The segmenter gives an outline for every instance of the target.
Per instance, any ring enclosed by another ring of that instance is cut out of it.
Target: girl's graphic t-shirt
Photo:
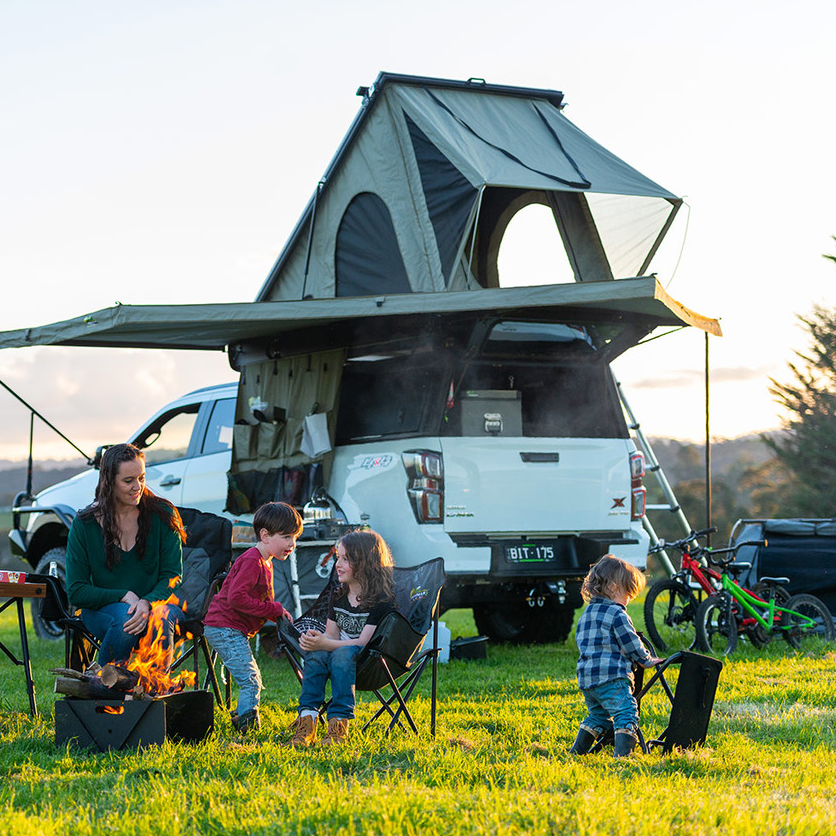
[[[328,619],[332,620],[337,624],[341,640],[354,639],[358,638],[367,624],[377,626],[384,615],[393,610],[394,606],[391,601],[379,602],[371,606],[361,604],[353,606],[349,603],[347,594],[343,594],[333,598],[329,606]]]

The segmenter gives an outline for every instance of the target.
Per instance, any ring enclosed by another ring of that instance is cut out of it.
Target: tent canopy
[[[691,325],[720,336],[719,323],[690,311],[668,296],[653,276],[610,283],[577,284],[573,283],[526,288],[489,289],[477,292],[428,293],[284,302],[149,306],[120,305],[83,316],[43,326],[0,333],[0,349],[38,345],[133,347],[221,350],[228,346],[233,353],[242,344],[288,336],[288,353],[303,349],[303,335],[317,334],[323,348],[349,344],[340,331],[340,325],[368,328],[376,322],[383,328],[391,328],[395,322],[410,323],[409,328],[422,327],[422,322],[433,317],[489,314],[506,317],[637,325],[647,333],[655,327]]]
[[[562,115],[562,92],[492,85],[476,80],[461,82],[381,73],[372,88],[360,88],[364,104],[258,295],[257,301],[344,297],[392,293],[459,291],[503,286],[497,260],[503,234],[514,215],[532,203],[547,206],[555,219],[554,236],[561,242],[576,282],[606,281],[644,275],[682,201],[599,145]]]

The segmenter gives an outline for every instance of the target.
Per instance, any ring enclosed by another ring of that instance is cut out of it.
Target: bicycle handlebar
[[[713,526],[708,528],[696,531],[692,530],[690,534],[686,537],[676,541],[668,542],[660,540],[658,544],[649,548],[649,553],[655,553],[663,550],[667,548],[675,548],[683,552],[685,551],[687,546],[697,541],[698,538],[707,536],[709,534],[717,532],[717,527]],[[697,547],[701,549],[705,547]]]

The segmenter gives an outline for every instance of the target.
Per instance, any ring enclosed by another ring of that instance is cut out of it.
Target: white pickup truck
[[[443,556],[448,577],[442,600],[443,608],[472,606],[479,631],[499,641],[563,641],[570,631],[575,608],[581,604],[578,586],[589,565],[605,552],[613,552],[644,569],[649,542],[640,522],[644,510],[643,459],[629,436],[610,369],[595,346],[594,331],[575,325],[500,320],[492,323],[477,352],[440,348],[348,352],[342,372],[333,457],[325,492],[326,516],[347,524],[369,524],[387,539],[399,564],[408,565]],[[225,513],[238,388],[231,384],[198,390],[173,401],[154,415],[129,440],[146,450],[148,487],[178,505]],[[13,549],[39,571],[63,574],[68,519],[92,500],[98,472],[91,470],[41,492],[33,503],[45,511],[20,516],[18,529],[12,532]],[[37,621],[38,633],[49,637],[52,625]]]

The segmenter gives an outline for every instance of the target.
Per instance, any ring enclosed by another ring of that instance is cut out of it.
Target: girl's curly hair
[[[359,602],[365,606],[372,606],[381,601],[393,600],[393,559],[388,546],[382,537],[377,532],[369,530],[349,532],[340,538],[353,573],[362,590]],[[347,587],[343,583],[341,592],[347,592]]]
[[[610,593],[613,587],[626,593],[628,598],[633,599],[643,590],[646,584],[646,579],[643,573],[627,562],[611,554],[606,554],[597,561],[590,569],[584,580],[581,592],[583,599],[588,602],[596,597],[610,597]]]
[[[80,517],[95,516],[101,527],[105,545],[106,565],[110,570],[121,561],[120,534],[115,506],[114,489],[120,466],[124,463],[139,459],[144,462],[144,454],[141,449],[131,444],[123,443],[108,447],[102,457],[94,502],[79,513]],[[154,494],[143,484],[139,505],[138,530],[136,544],[136,553],[139,560],[144,559],[148,535],[150,531],[152,514],[156,515],[185,542],[186,534],[179,513],[174,505],[167,500]]]

